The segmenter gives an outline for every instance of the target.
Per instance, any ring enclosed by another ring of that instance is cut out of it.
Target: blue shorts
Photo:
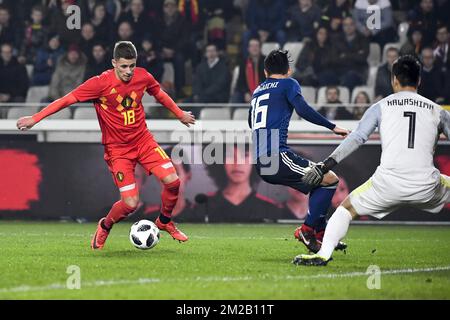
[[[267,164],[260,163],[260,158],[258,158],[256,165],[258,174],[265,182],[272,184],[283,185],[291,187],[307,195],[311,191],[311,187],[301,182],[303,176],[306,169],[315,163],[302,157],[289,150],[272,156],[271,157],[271,161],[276,161],[275,165],[278,164],[278,170],[273,174],[261,174],[261,169],[273,166],[273,163]]]

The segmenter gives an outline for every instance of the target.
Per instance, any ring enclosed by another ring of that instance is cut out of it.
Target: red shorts
[[[113,176],[114,181],[122,196],[133,196],[138,194],[139,186],[136,184],[135,171],[136,164],[139,163],[145,170],[148,175],[154,174],[160,180],[171,174],[177,173],[169,157],[152,137],[147,137],[133,145],[114,146],[106,145],[105,148],[104,158]]]

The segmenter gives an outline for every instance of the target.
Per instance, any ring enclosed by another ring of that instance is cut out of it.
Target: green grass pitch
[[[349,246],[347,253],[337,252],[328,266],[319,268],[295,266],[290,262],[297,254],[306,253],[306,249],[293,238],[294,225],[201,225],[187,224],[180,226],[190,237],[190,241],[181,244],[172,240],[168,234],[163,233],[160,243],[153,249],[146,251],[137,250],[129,243],[128,232],[131,222],[123,222],[114,227],[104,250],[94,252],[89,248],[90,238],[95,229],[95,224],[16,222],[1,221],[0,226],[0,299],[353,299],[450,299],[450,227],[362,226],[352,226],[346,239]],[[65,286],[68,278],[67,268],[72,265],[79,266],[81,274],[81,290],[70,290]],[[368,290],[366,270],[371,265],[376,265],[381,269],[380,289]]]

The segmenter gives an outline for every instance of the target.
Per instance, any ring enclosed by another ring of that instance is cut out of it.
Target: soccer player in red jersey
[[[175,239],[181,241],[187,241],[188,237],[175,226],[171,219],[172,211],[177,201],[180,181],[171,160],[154,139],[147,127],[142,103],[142,99],[145,92],[155,97],[157,101],[173,112],[180,121],[188,127],[196,121],[191,112],[186,112],[180,109],[166,93],[160,89],[159,83],[145,69],[136,67],[137,52],[135,46],[130,42],[122,41],[115,44],[112,63],[114,68],[88,80],[65,96],[51,103],[45,108],[32,116],[22,117],[17,122],[18,129],[23,130],[31,129],[38,122],[56,112],[74,103],[92,100],[94,104],[102,133],[102,143],[105,149],[104,158],[113,176],[114,181],[120,192],[122,198],[113,205],[107,216],[101,219],[91,243],[92,249],[99,249],[103,247],[113,225],[130,215],[136,208],[139,202],[139,191],[136,184],[134,172],[136,164],[140,163],[148,173],[156,176],[163,183],[161,212],[156,221],[158,228],[166,231]]]

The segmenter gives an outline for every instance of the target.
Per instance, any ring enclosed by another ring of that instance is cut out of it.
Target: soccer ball
[[[131,225],[130,233],[129,237],[131,242],[136,248],[144,250],[150,249],[157,245],[159,241],[160,237],[160,232],[156,225],[152,222],[148,220],[141,220]]]

